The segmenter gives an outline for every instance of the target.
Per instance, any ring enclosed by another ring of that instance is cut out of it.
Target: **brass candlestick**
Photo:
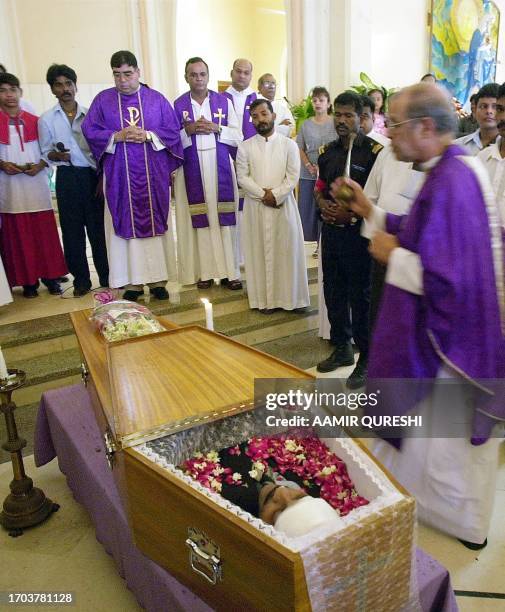
[[[8,531],[10,536],[15,537],[22,535],[24,529],[41,523],[53,513],[59,509],[59,505],[54,503],[46,497],[42,490],[34,487],[32,479],[27,476],[24,469],[22,450],[26,445],[26,440],[18,436],[14,415],[16,405],[11,400],[12,393],[24,384],[26,377],[25,371],[16,369],[8,369],[8,378],[0,380],[0,411],[4,413],[8,438],[1,448],[11,453],[11,458],[14,477],[10,484],[11,493],[6,497],[0,517],[0,524]]]

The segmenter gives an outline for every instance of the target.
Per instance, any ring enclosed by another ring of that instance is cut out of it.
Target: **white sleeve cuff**
[[[192,140],[190,136],[188,136],[184,128],[180,129],[180,134],[182,145],[184,149],[191,146],[192,144]]]
[[[418,295],[423,295],[423,269],[419,255],[401,247],[397,247],[392,251],[387,265],[386,282],[392,285],[411,293]]]
[[[384,231],[386,222],[386,216],[387,214],[385,210],[373,205],[372,208],[372,212],[369,218],[364,220],[362,224],[361,230],[361,234],[364,238],[371,239],[376,231]]]
[[[148,131],[147,133],[151,135],[151,142],[152,148],[156,151],[160,151],[164,149],[165,149],[165,145],[164,145],[156,134],[152,131]]]
[[[116,144],[114,141],[114,133],[113,133],[110,138],[107,146],[105,150],[105,153],[114,154],[115,152]]]

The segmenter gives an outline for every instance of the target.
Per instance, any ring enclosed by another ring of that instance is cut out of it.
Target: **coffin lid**
[[[175,329],[133,339],[107,344],[107,352],[114,423],[110,423],[117,445],[124,448],[134,446],[159,437],[243,412],[254,409],[254,378],[293,378],[312,379],[311,374],[225,336],[195,325]]]

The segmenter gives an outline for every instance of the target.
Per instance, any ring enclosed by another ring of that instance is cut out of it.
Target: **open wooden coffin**
[[[414,502],[385,473],[358,443],[350,439],[325,441],[345,462],[357,488],[371,503],[345,517],[345,528],[333,534],[311,534],[300,541],[290,539],[183,475],[177,466],[203,446],[238,443],[256,434],[254,414],[254,378],[284,378],[310,380],[314,377],[293,366],[200,326],[178,327],[160,318],[166,332],[108,344],[88,320],[89,311],[70,314],[82,351],[88,386],[111,466],[123,499],[138,548],[217,610],[371,610],[375,612],[400,610],[409,599],[414,516]]]

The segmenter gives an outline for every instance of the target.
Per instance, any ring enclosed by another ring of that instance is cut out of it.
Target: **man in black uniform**
[[[319,178],[316,183],[315,196],[323,220],[322,235],[322,264],[324,293],[331,330],[330,341],[336,347],[331,355],[316,366],[319,372],[330,372],[342,366],[355,364],[351,342],[352,336],[360,353],[355,369],[347,380],[347,386],[353,390],[363,386],[366,378],[368,351],[371,259],[368,250],[368,240],[362,237],[360,233],[362,219],[347,209],[344,203],[334,200],[329,192],[332,182],[344,175],[349,145],[349,134],[356,133],[351,155],[350,177],[364,187],[382,145],[364,135],[360,130],[360,118],[362,110],[362,101],[358,93],[344,92],[334,100],[334,118],[338,139],[327,145],[318,160]]]

